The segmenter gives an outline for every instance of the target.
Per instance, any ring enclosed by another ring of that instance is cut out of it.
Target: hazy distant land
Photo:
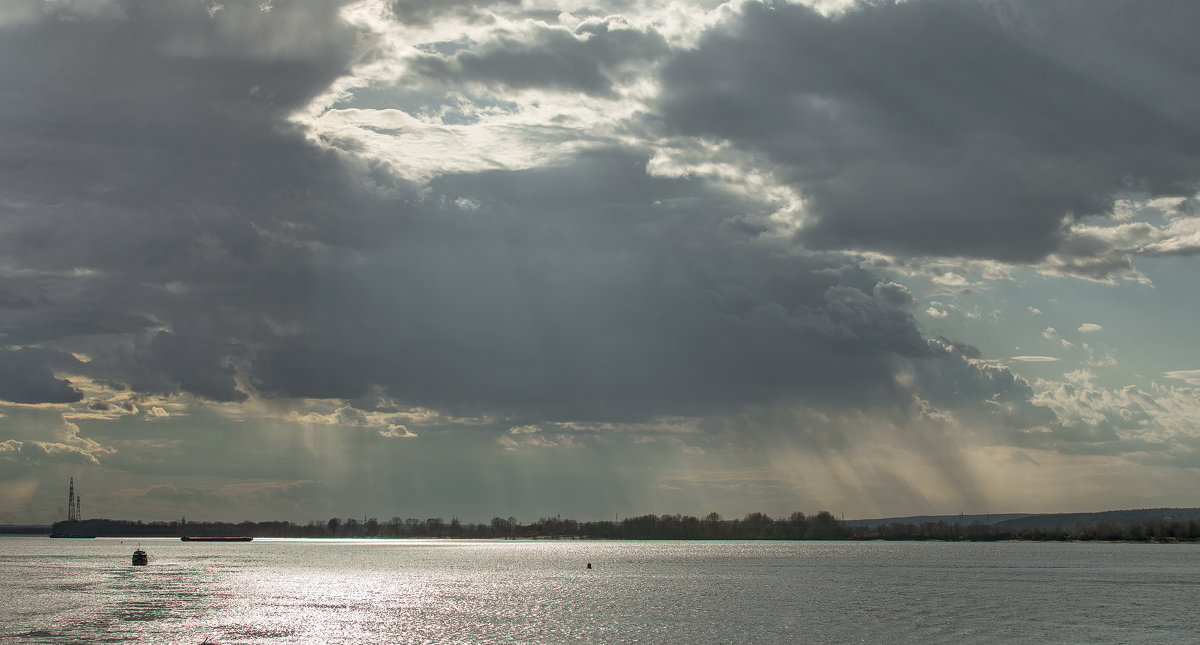
[[[854,527],[874,527],[895,524],[920,524],[940,522],[967,525],[976,523],[1006,529],[1024,529],[1065,530],[1074,529],[1080,522],[1090,525],[1108,523],[1121,525],[1159,521],[1200,521],[1200,508],[1155,508],[1151,509],[1116,510],[1087,513],[1075,513],[1031,514],[1027,513],[913,516],[870,519],[846,520],[844,524]]]

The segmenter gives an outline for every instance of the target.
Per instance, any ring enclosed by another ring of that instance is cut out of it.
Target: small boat
[[[148,555],[143,549],[137,549],[133,552],[132,559],[132,565],[143,566],[148,564]]]
[[[253,537],[235,536],[183,536],[180,541],[214,542],[248,542],[253,540]]]

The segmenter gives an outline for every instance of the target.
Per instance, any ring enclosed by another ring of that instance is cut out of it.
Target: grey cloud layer
[[[407,403],[480,413],[496,410],[538,418],[611,418],[720,411],[734,404],[800,394],[861,401],[896,397],[891,378],[895,357],[926,353],[905,292],[835,258],[806,257],[747,236],[737,224],[747,206],[697,181],[648,177],[645,151],[600,150],[557,168],[445,176],[433,182],[425,199],[398,182],[371,191],[372,176],[308,145],[280,117],[329,84],[350,60],[352,37],[324,5],[287,5],[297,19],[235,3],[213,15],[186,4],[128,3],[122,15],[82,24],[46,20],[3,39],[7,61],[19,54],[48,68],[4,65],[7,84],[21,88],[21,102],[7,105],[7,126],[24,134],[1,149],[6,199],[4,257],[32,271],[5,281],[14,299],[9,335],[35,339],[33,328],[67,309],[92,323],[35,337],[42,344],[82,351],[92,360],[72,369],[149,394],[183,392],[218,401],[239,401],[251,390],[271,396],[354,398],[379,385]],[[63,401],[80,396],[29,349],[8,362],[43,376],[35,393],[7,389],[11,400]],[[460,198],[480,204],[475,211],[442,206]],[[297,23],[315,34],[296,42]]]
[[[868,3],[831,18],[804,7],[777,3],[745,3],[738,18],[709,32],[695,50],[681,55],[664,72],[663,109],[667,128],[683,134],[724,139],[763,153],[782,166],[782,176],[809,197],[815,218],[800,235],[805,243],[826,248],[867,248],[905,254],[984,257],[1009,261],[1033,261],[1053,252],[1065,235],[1064,220],[1108,212],[1117,192],[1188,195],[1200,179],[1200,69],[1200,46],[1183,28],[1200,20],[1200,7],[1192,3],[1139,3],[1128,0],[1052,3],[999,0],[992,2],[927,1]]]
[[[212,14],[193,2],[126,2],[118,12],[75,22],[48,19],[8,29],[0,52],[0,81],[18,97],[0,108],[0,127],[17,134],[0,142],[0,250],[9,266],[0,283],[8,342],[44,348],[9,350],[9,364],[37,377],[25,392],[8,372],[0,372],[0,395],[12,401],[65,402],[82,395],[54,371],[83,373],[115,387],[235,402],[252,395],[356,399],[380,388],[401,402],[455,412],[539,419],[629,420],[661,415],[718,414],[749,404],[791,399],[910,409],[912,390],[897,383],[897,372],[916,362],[917,394],[970,393],[972,402],[1029,399],[1021,384],[927,343],[912,316],[909,292],[843,256],[800,253],[743,224],[763,209],[698,179],[648,176],[649,148],[616,146],[584,153],[554,167],[445,175],[420,188],[394,179],[371,162],[318,149],[284,119],[330,85],[354,59],[355,37],[329,2],[289,3],[264,13],[257,3],[231,2]],[[1049,125],[1010,125],[991,85],[944,61],[948,89],[926,79],[941,50],[905,49],[908,39],[941,34],[946,20],[969,32],[946,45],[1019,91],[1037,65],[973,21],[984,18],[937,2],[853,12],[835,22],[799,7],[750,5],[731,27],[720,28],[673,64],[666,77],[668,127],[689,134],[720,136],[769,152],[816,201],[821,217],[806,237],[829,244],[841,240],[1012,257],[1036,256],[1052,246],[1063,210],[1099,209],[1105,179],[1126,167],[1116,160],[1067,172],[1067,182],[1040,179],[1030,171],[1079,151],[1071,143],[1035,142]],[[614,69],[662,51],[660,38],[592,22],[586,42],[548,28],[520,47],[498,46],[452,57],[425,72],[490,85],[605,93]],[[952,161],[959,142],[993,135],[1019,149],[992,175]],[[915,68],[928,85],[906,104],[895,83],[874,69],[890,59],[893,74]],[[533,75],[500,60],[513,55],[560,63]],[[1165,159],[1160,184],[1170,185],[1184,163]],[[1052,77],[1091,98],[1102,95],[1091,84]],[[1127,101],[1112,108],[1124,120],[1144,115]],[[1110,121],[1100,121],[1060,137],[1099,133]],[[91,361],[65,364],[61,350],[78,351]],[[990,58],[1016,57],[1015,72]],[[1051,147],[1047,157],[1029,152],[1034,143]],[[1147,128],[1148,141],[1160,144],[1161,129]],[[908,111],[883,110],[888,100]]]
[[[604,150],[555,169],[444,176],[430,186],[449,203],[461,198],[481,200],[478,210],[416,209],[401,220],[376,223],[390,229],[368,236],[381,242],[350,266],[331,268],[319,309],[343,315],[313,318],[308,332],[266,349],[256,358],[254,374],[261,390],[288,396],[356,396],[372,383],[388,385],[394,395],[425,405],[452,409],[473,406],[475,412],[499,409],[564,418],[697,413],[744,401],[804,392],[857,399],[887,395],[892,355],[921,355],[925,348],[909,311],[911,296],[859,269],[826,274],[830,260],[792,255],[785,249],[748,238],[726,222],[739,216],[738,204],[695,181],[648,177],[643,155]]]
[[[470,17],[477,16],[480,11],[491,7],[520,6],[520,0],[442,0],[438,2],[428,2],[421,0],[393,0],[389,6],[394,17],[399,21],[406,24],[425,25],[441,17],[452,15]]]
[[[288,131],[282,118],[341,74],[352,53],[354,34],[341,23],[331,2],[295,3],[265,13],[250,3],[230,3],[212,15],[199,3],[130,1],[98,16],[44,16],[42,20],[9,27],[0,40],[0,77],[13,96],[0,109],[7,136],[0,143],[4,234],[0,246],[5,261],[3,330],[9,343],[38,343],[80,350],[96,359],[73,370],[157,392],[187,391],[219,400],[241,399],[227,366],[238,338],[259,335],[273,317],[287,318],[289,307],[305,304],[304,284],[312,260],[304,245],[313,238],[337,238],[331,205],[343,202],[349,182],[342,166]],[[40,402],[62,400],[62,392],[41,397]]]
[[[72,387],[68,380],[55,378],[54,369],[70,369],[78,366],[79,362],[72,356],[58,351],[33,348],[0,351],[0,400],[18,403],[70,403],[82,400],[82,393]]]
[[[558,27],[540,26],[531,34],[515,34],[503,35],[482,45],[445,57],[430,55],[413,61],[414,67],[425,75],[442,82],[477,83],[512,89],[545,88],[580,92],[593,95],[612,94],[613,78],[623,73],[627,75],[636,71],[632,66],[660,58],[669,51],[665,42],[657,33],[615,27],[606,20],[591,20],[582,24],[572,32]]]

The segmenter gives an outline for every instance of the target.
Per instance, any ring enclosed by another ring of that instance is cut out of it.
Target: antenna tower
[[[75,521],[78,519],[77,514],[77,504],[74,490],[73,477],[70,480],[68,504],[68,514],[67,521]]]

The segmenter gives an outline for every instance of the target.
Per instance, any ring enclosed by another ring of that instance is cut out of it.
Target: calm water
[[[1200,613],[1196,609],[1200,563],[1198,545],[770,542],[553,542],[256,540],[251,543],[188,543],[164,539],[53,540],[48,538],[0,537],[0,643],[198,643],[205,639],[226,643],[689,643],[873,643],[896,642],[985,643],[1185,643],[1200,639]],[[139,545],[151,554],[149,567],[130,567],[130,553]]]

